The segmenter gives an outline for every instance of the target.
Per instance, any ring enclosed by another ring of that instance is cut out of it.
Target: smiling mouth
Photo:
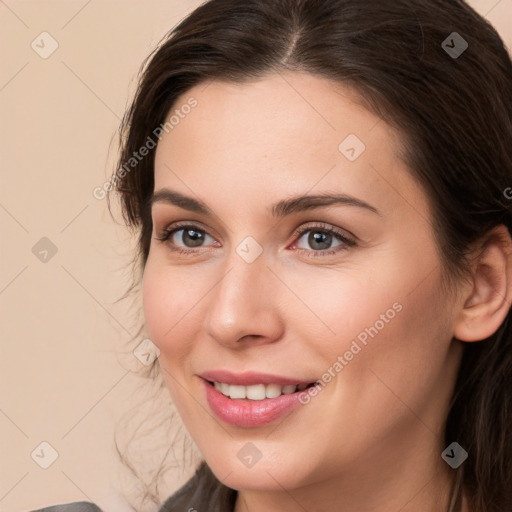
[[[313,382],[309,384],[290,384],[286,385],[274,384],[258,384],[245,386],[243,385],[232,385],[225,383],[214,381],[207,381],[208,383],[225,396],[232,399],[260,401],[262,400],[276,398],[282,395],[291,394],[302,391],[319,383]]]

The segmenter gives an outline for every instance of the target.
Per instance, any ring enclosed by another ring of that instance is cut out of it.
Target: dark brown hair
[[[512,63],[503,43],[491,25],[461,0],[210,0],[199,7],[170,32],[143,65],[136,95],[122,123],[119,170],[166,119],[179,96],[197,84],[216,79],[239,83],[288,70],[311,73],[355,89],[364,105],[399,131],[404,145],[404,158],[412,174],[424,188],[432,206],[434,226],[447,275],[456,279],[467,272],[469,248],[494,227],[502,224],[512,231],[511,203],[504,191],[512,185]],[[459,469],[460,488],[454,490],[460,508],[460,489],[466,489],[473,512],[510,512],[512,508],[512,392],[510,381],[512,366],[512,337],[509,314],[494,336],[477,343],[466,343],[445,432],[446,446],[456,440],[470,455]],[[154,188],[154,151],[115,181],[115,191],[119,194],[124,221],[138,234],[138,250],[134,262],[139,271],[145,267],[153,229],[149,201]],[[458,56],[446,50],[446,39],[454,47],[453,37],[461,37],[469,46]]]

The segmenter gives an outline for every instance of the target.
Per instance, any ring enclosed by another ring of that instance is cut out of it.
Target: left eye
[[[315,251],[327,250],[348,243],[348,240],[340,234],[331,232],[329,230],[316,228],[318,229],[308,229],[304,231],[298,240],[297,245],[298,249],[311,249]],[[332,245],[334,241],[335,245]]]

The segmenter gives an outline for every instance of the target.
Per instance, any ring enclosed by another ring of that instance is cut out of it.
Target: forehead
[[[396,131],[360,104],[354,91],[314,75],[289,72],[271,75],[243,84],[215,81],[198,84],[179,97],[168,116],[174,116],[171,130],[163,135],[157,147],[155,162],[155,189],[170,187],[186,192],[190,187],[206,201],[215,192],[216,197],[226,203],[239,201],[240,205],[250,197],[259,196],[269,200],[282,198],[283,193],[291,194],[327,189],[358,195],[363,199],[380,205],[385,210],[408,209],[413,203],[416,209],[429,209],[425,197],[399,156],[400,138]],[[195,104],[194,109],[184,108],[188,104]]]

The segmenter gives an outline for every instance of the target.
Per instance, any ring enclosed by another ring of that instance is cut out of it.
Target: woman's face
[[[391,127],[358,104],[349,90],[309,74],[283,73],[245,84],[214,82],[197,86],[185,93],[173,107],[174,121],[157,146],[155,165],[155,200],[152,206],[153,233],[143,281],[144,312],[150,337],[160,351],[159,361],[170,392],[188,431],[217,477],[233,488],[251,490],[299,489],[341,480],[362,486],[361,475],[402,476],[433,474],[447,465],[441,459],[443,427],[461,354],[459,345],[452,343],[455,310],[441,287],[442,271],[425,194],[399,158],[399,139]],[[317,388],[291,393],[294,384],[320,383]],[[206,381],[222,381],[221,392]],[[166,229],[172,232],[166,241],[160,241]]]

